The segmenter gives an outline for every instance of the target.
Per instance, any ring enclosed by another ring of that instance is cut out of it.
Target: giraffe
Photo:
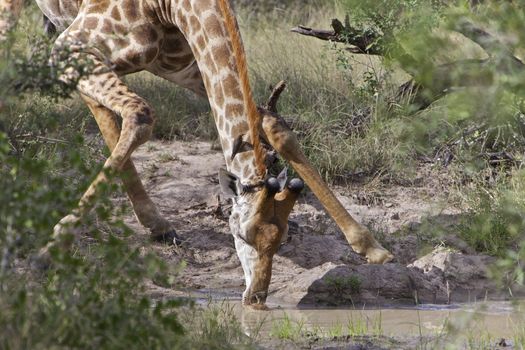
[[[150,138],[156,114],[147,102],[128,88],[120,77],[138,71],[147,71],[208,98],[224,155],[226,168],[219,171],[220,187],[233,204],[229,222],[236,250],[244,272],[246,287],[242,297],[243,304],[264,310],[271,278],[273,257],[288,230],[288,217],[303,187],[303,181],[297,178],[287,182],[284,172],[278,177],[269,176],[266,164],[267,156],[265,144],[271,145],[284,159],[288,161],[316,195],[343,232],[353,249],[366,257],[369,263],[386,263],[394,257],[377,242],[369,231],[352,218],[304,156],[297,139],[273,108],[257,108],[250,88],[246,59],[237,23],[227,0],[37,0],[37,4],[59,33],[52,51],[51,61],[67,50],[71,58],[87,60],[93,64],[90,74],[79,79],[77,89],[92,113],[111,152],[101,171],[81,198],[78,207],[55,226],[52,240],[41,254],[56,246],[67,249],[71,243],[63,235],[92,208],[97,187],[108,180],[107,171],[121,172],[126,191],[138,220],[156,241],[177,240],[177,236],[169,221],[163,218],[146,192],[130,157],[133,151]],[[13,15],[0,17],[0,28],[10,28],[19,12],[20,0],[0,0],[0,10]],[[79,73],[69,71],[62,79]],[[119,128],[118,117],[123,122]]]

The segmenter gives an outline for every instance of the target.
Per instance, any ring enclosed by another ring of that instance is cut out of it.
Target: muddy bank
[[[442,249],[437,250],[407,266],[397,263],[391,263],[383,266],[373,265],[343,265],[329,262],[306,271],[293,278],[288,285],[275,292],[274,297],[299,305],[348,305],[376,307],[388,305],[449,304],[455,302],[474,302],[486,299],[495,300],[504,300],[511,297],[509,291],[499,287],[488,276],[487,266],[495,261],[492,257],[467,255]],[[515,287],[513,293],[514,297],[523,291]]]
[[[412,305],[416,303],[444,303],[494,299],[500,300],[510,298],[510,291],[515,296],[523,295],[523,291],[512,285],[498,287],[488,277],[489,267],[494,264],[494,258],[475,254],[453,235],[443,238],[444,246],[433,250],[431,243],[425,239],[432,224],[452,225],[460,213],[446,206],[446,187],[422,170],[420,178],[409,186],[369,187],[335,188],[339,198],[352,215],[371,228],[381,242],[391,249],[396,256],[395,262],[382,266],[366,265],[364,259],[352,251],[337,227],[327,215],[313,195],[306,193],[301,196],[290,218],[289,240],[283,244],[275,258],[269,300],[294,305]],[[174,224],[185,243],[182,249],[154,245],[153,249],[173,264],[186,263],[178,279],[178,289],[209,291],[239,297],[244,288],[243,273],[235,252],[227,221],[230,204],[220,198],[217,173],[225,162],[216,145],[204,142],[150,142],[135,152],[133,157],[148,190],[164,215]],[[131,214],[125,221],[139,234],[136,239],[146,241],[147,235]],[[154,293],[167,294],[176,292],[156,286]],[[420,225],[421,219],[429,217],[430,224]]]

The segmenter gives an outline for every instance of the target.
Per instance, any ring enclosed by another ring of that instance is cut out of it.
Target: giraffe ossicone
[[[146,101],[129,89],[121,79],[123,75],[139,71],[148,71],[208,98],[217,128],[227,170],[221,171],[221,188],[232,198],[233,206],[229,221],[237,252],[244,272],[246,287],[243,297],[243,304],[264,308],[271,278],[273,258],[288,230],[288,217],[303,186],[301,179],[286,181],[286,177],[267,178],[268,153],[263,143],[271,145],[299,174],[320,200],[339,226],[354,249],[373,263],[383,263],[392,259],[392,255],[377,242],[370,233],[352,218],[322,180],[301,151],[295,136],[275,111],[276,99],[271,100],[266,109],[257,109],[249,85],[246,59],[236,20],[227,0],[145,0],[138,2],[131,0],[36,0],[39,7],[60,34],[56,40],[54,52],[68,48],[75,59],[88,58],[94,65],[92,73],[80,79],[77,88],[94,116],[111,154],[104,164],[104,168],[81,198],[78,209],[63,221],[69,223],[89,211],[93,203],[97,187],[108,180],[106,171],[120,171],[126,174],[122,179],[138,220],[157,238],[175,232],[170,223],[162,217],[146,192],[130,157],[134,150],[149,139],[156,118],[154,111]],[[0,12],[9,16],[0,16],[0,37],[12,26],[22,4],[22,0],[0,0]],[[59,223],[55,232],[59,237],[65,226]],[[48,248],[57,243],[51,242]],[[118,118],[122,120],[120,128]]]

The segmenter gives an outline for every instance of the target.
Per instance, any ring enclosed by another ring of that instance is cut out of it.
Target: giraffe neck
[[[239,68],[235,59],[232,41],[226,28],[223,16],[216,0],[153,0],[157,4],[155,8],[157,15],[161,20],[176,25],[184,34],[194,54],[203,78],[211,108],[213,113],[226,163],[228,170],[238,176],[244,184],[259,182],[264,175],[258,170],[254,150],[244,150],[232,159],[232,152],[234,143],[240,136],[245,141],[251,143],[248,119],[248,108],[245,101],[252,96],[245,96],[241,84]]]

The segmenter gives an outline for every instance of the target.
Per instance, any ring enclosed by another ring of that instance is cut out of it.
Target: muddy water
[[[301,327],[302,331],[313,331],[317,333],[332,334],[339,331],[343,334],[376,335],[382,335],[398,337],[405,337],[423,335],[436,335],[451,329],[451,326],[467,336],[488,335],[492,337],[511,338],[525,325],[525,302],[512,304],[508,302],[490,302],[484,303],[446,306],[440,305],[427,305],[415,308],[393,309],[389,308],[379,309],[303,309],[280,307],[270,304],[270,311],[254,311],[241,307],[239,302],[233,303],[229,302],[247,334],[252,335],[266,336],[277,330],[279,326],[288,321],[294,327]]]

